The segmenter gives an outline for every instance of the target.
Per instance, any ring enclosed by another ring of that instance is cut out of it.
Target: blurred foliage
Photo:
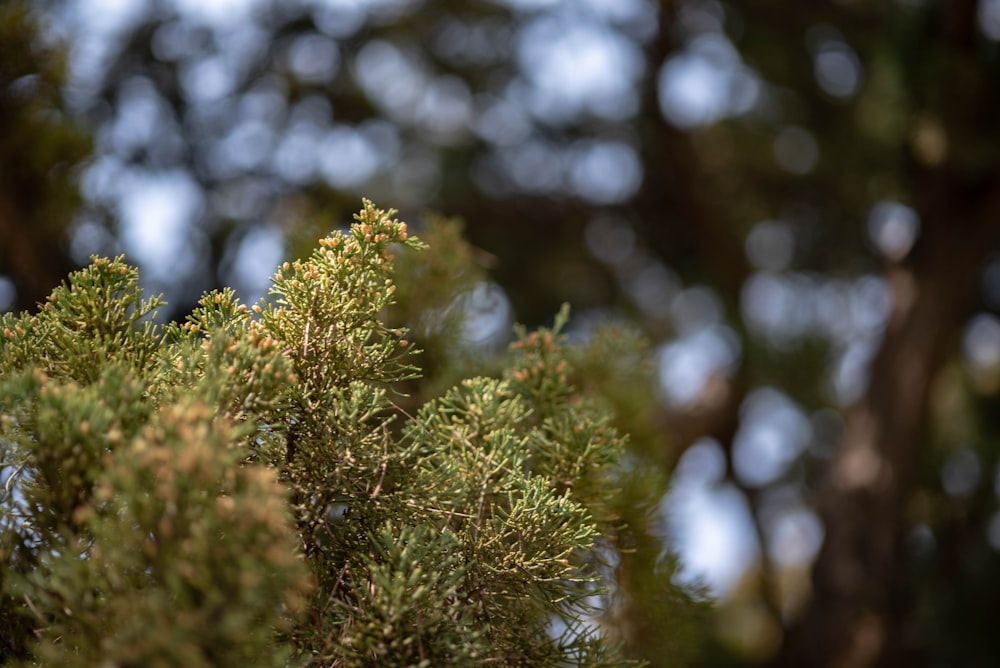
[[[95,131],[95,156],[84,172],[84,202],[67,237],[26,210],[8,238],[38,249],[72,248],[77,262],[90,253],[115,254],[162,219],[129,202],[151,184],[168,182],[190,225],[171,232],[177,261],[143,273],[146,284],[169,294],[171,319],[189,313],[203,289],[232,284],[242,296],[258,290],[245,272],[259,232],[282,236],[295,257],[364,194],[391,203],[422,225],[425,208],[464,218],[466,246],[456,221],[429,222],[423,230],[435,249],[427,263],[400,256],[399,302],[385,312],[383,339],[405,325],[424,352],[425,376],[400,380],[398,406],[411,414],[470,374],[503,375],[495,350],[513,319],[537,327],[568,300],[576,315],[567,328],[572,383],[591,404],[612,411],[614,427],[631,435],[618,512],[631,528],[617,570],[616,629],[629,655],[660,663],[674,618],[659,609],[674,597],[673,565],[657,556],[664,543],[667,479],[685,452],[722,457],[721,473],[704,486],[712,493],[735,495],[749,512],[753,546],[736,555],[745,571],[715,619],[719,632],[705,665],[988,665],[998,651],[990,625],[997,597],[1000,535],[996,478],[1000,357],[1000,125],[1000,9],[994,0],[883,0],[805,3],[770,0],[533,0],[365,1],[259,0],[217,5],[137,0],[117,17],[91,16],[77,3],[43,3],[49,33],[71,37],[76,62],[62,88],[73,111]],[[30,54],[29,66],[47,73],[48,55],[18,28],[0,62]],[[39,299],[20,287],[34,273],[51,286],[61,274],[3,264],[24,307]],[[52,156],[37,148],[61,133],[48,131],[18,147],[4,165]],[[63,181],[62,158],[32,171],[30,193]],[[51,85],[32,97],[0,96],[50,108],[60,104]],[[601,333],[604,321],[630,321],[643,336]],[[19,138],[24,114],[0,126]],[[31,207],[64,200],[39,194]]]
[[[453,288],[474,266],[449,260],[450,274],[407,260],[413,275],[395,276],[393,261],[425,246],[398,221],[367,202],[349,231],[330,233],[308,257],[281,265],[267,298],[247,309],[229,289],[207,293],[184,323],[155,324],[161,298],[142,299],[138,272],[120,260],[95,259],[55,291],[36,314],[5,314],[0,321],[0,458],[3,474],[0,586],[4,660],[33,665],[236,665],[437,666],[444,665],[599,666],[628,664],[619,646],[627,638],[614,609],[635,590],[628,581],[657,550],[636,549],[650,530],[635,510],[656,500],[657,487],[635,485],[623,459],[625,438],[614,428],[612,406],[572,384],[578,360],[593,354],[564,346],[565,310],[553,330],[524,331],[495,377],[469,377],[410,414],[395,403],[399,386],[420,374],[406,328],[387,326],[380,317],[397,304],[397,283],[431,275]],[[666,573],[660,611],[676,620],[664,645],[681,666],[696,648],[704,597],[671,584]]]
[[[80,167],[90,153],[91,141],[75,119],[67,114],[63,100],[66,66],[63,52],[45,41],[37,16],[26,2],[10,1],[0,5],[0,109],[0,162],[3,166],[0,184],[0,279],[10,280],[11,290],[0,290],[0,309],[27,308],[42,300],[72,267],[65,232],[82,202],[77,187]]]

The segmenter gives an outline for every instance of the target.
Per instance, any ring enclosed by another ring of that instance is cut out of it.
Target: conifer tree
[[[603,403],[573,387],[574,357],[559,334],[568,314],[562,313],[554,329],[520,333],[502,372],[467,378],[411,412],[397,393],[420,374],[406,328],[387,324],[395,296],[394,255],[424,248],[400,221],[366,201],[350,230],[325,236],[310,256],[280,266],[267,299],[248,308],[229,289],[206,294],[185,323],[155,324],[160,298],[143,299],[136,271],[119,259],[96,258],[54,292],[36,314],[5,314],[0,321],[0,629],[0,659],[45,665],[182,666],[275,665],[358,666],[596,666],[624,664],[593,603],[607,596],[622,519],[613,500],[623,476],[623,441]]]

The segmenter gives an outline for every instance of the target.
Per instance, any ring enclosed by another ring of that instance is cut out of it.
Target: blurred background
[[[165,293],[172,318],[184,317],[204,290],[231,284],[247,302],[261,297],[278,262],[301,253],[370,198],[418,228],[430,212],[461,217],[484,274],[458,296],[466,349],[489,352],[509,342],[512,323],[548,324],[562,302],[572,303],[571,336],[584,341],[603,322],[627,323],[646,335],[656,386],[641,461],[673,477],[654,518],[680,558],[679,581],[704,584],[716,603],[696,666],[993,666],[1000,656],[1000,317],[1000,0],[68,0],[4,1],[0,5],[0,311],[30,309],[89,255],[123,253],[140,266],[148,290]],[[654,619],[628,645],[655,665],[677,665],[650,638],[672,622]]]

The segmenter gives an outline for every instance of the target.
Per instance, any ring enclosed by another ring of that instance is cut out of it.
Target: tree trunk
[[[812,600],[804,615],[791,630],[779,661],[780,665],[854,668],[920,665],[920,639],[909,620],[908,571],[904,540],[908,527],[905,514],[914,486],[915,468],[924,439],[930,387],[945,354],[963,325],[984,261],[1000,239],[1000,179],[985,192],[971,193],[965,185],[942,170],[928,176],[916,202],[923,225],[922,236],[907,265],[891,267],[886,274],[893,305],[880,350],[872,363],[867,391],[847,416],[843,440],[818,493],[818,507],[827,534],[814,568]]]

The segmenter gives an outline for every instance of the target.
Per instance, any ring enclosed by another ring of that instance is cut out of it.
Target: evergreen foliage
[[[367,201],[348,232],[332,232],[308,258],[280,266],[268,298],[248,309],[229,289],[208,293],[185,323],[155,324],[160,299],[142,299],[137,272],[121,260],[97,259],[55,291],[37,314],[3,315],[0,324],[0,469],[3,515],[0,524],[0,658],[49,665],[319,665],[323,666],[618,665],[625,662],[601,626],[596,602],[605,594],[614,570],[605,558],[624,528],[614,501],[623,473],[623,444],[604,400],[573,388],[573,353],[562,344],[563,311],[554,329],[520,334],[502,374],[466,379],[411,413],[396,402],[398,389],[420,375],[406,328],[386,324],[395,297],[394,254],[425,247],[399,222]]]
[[[78,186],[79,175],[91,154],[94,142],[79,121],[70,115],[64,96],[68,67],[67,53],[46,30],[47,18],[40,10],[42,4],[23,0],[7,0],[0,4],[0,162],[4,166],[0,189],[0,280],[9,280],[14,288],[12,301],[0,283],[0,310],[30,307],[43,299],[76,264],[71,257],[66,230],[83,203]]]

